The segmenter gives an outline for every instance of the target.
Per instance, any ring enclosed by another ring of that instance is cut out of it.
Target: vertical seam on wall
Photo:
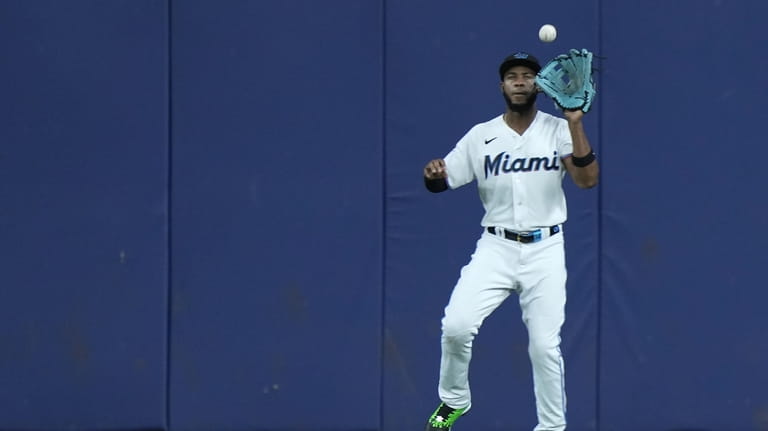
[[[596,431],[600,431],[601,427],[601,378],[602,330],[603,262],[603,188],[601,184],[597,191],[597,288],[596,309],[597,307],[596,326],[595,387],[595,415]],[[603,92],[602,65],[603,51],[604,47],[603,42],[603,21],[602,0],[596,0],[597,12],[597,40],[599,53],[598,60],[601,71],[599,82],[601,89]],[[598,141],[600,144],[601,159],[604,160],[603,129],[603,102],[598,105]],[[600,180],[602,184],[602,177]]]
[[[379,430],[384,430],[384,401],[385,373],[384,360],[386,352],[386,275],[387,249],[387,190],[386,161],[386,112],[387,108],[386,97],[386,0],[381,0],[380,17],[381,33],[381,135],[381,178],[382,182],[381,205],[382,216],[381,237],[381,307],[380,346],[379,419]]]
[[[172,146],[172,47],[172,15],[171,0],[167,0],[166,4],[167,22],[167,101],[167,179],[166,224],[167,228],[166,259],[167,270],[166,291],[166,332],[165,345],[166,349],[165,368],[165,429],[170,431],[171,427],[170,421],[171,417],[170,413],[171,397],[171,332],[172,310],[172,219]]]

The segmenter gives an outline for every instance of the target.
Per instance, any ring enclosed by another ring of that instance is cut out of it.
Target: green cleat
[[[467,413],[472,405],[465,408],[455,409],[448,406],[441,402],[438,407],[428,420],[426,428],[426,431],[450,431],[451,427],[459,417]]]

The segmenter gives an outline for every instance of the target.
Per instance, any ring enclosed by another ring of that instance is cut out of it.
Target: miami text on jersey
[[[557,151],[555,151],[554,155],[551,159],[544,157],[518,158],[510,161],[510,155],[505,152],[501,152],[492,159],[490,155],[485,155],[485,179],[490,175],[498,176],[500,169],[503,173],[516,172],[523,172],[538,171],[542,169],[550,171],[553,170],[559,170]]]

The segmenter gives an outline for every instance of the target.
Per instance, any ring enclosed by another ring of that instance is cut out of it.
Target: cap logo
[[[522,59],[526,59],[530,56],[528,54],[524,53],[517,53],[513,55],[515,57],[513,58]]]

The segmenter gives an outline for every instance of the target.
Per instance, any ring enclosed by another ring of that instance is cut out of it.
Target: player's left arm
[[[599,166],[598,161],[594,158],[594,154],[584,130],[582,119],[584,112],[580,110],[569,111],[565,110],[563,115],[567,121],[573,147],[572,155],[563,159],[564,166],[574,182],[578,187],[586,189],[596,186],[598,182],[599,172]],[[586,164],[585,166],[576,166]]]

